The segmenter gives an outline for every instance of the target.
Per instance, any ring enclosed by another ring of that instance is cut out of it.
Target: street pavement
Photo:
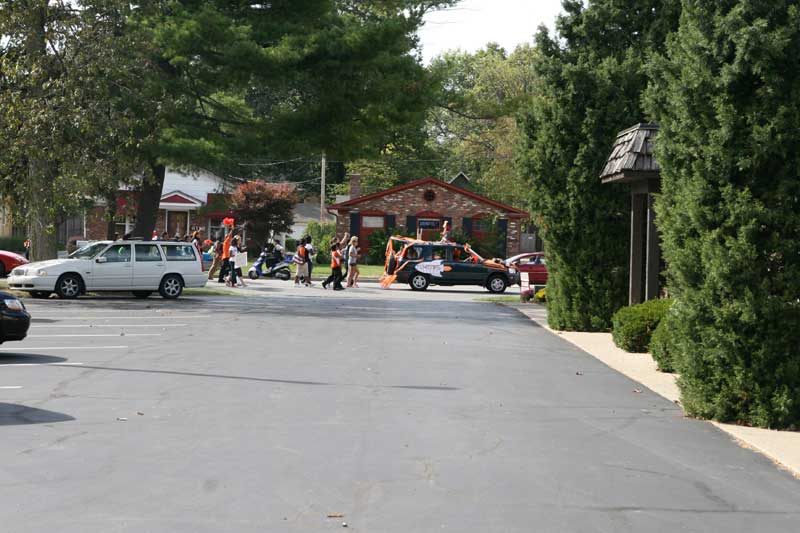
[[[27,341],[0,346],[0,532],[264,532],[348,530],[366,532],[618,532],[792,532],[800,522],[800,482],[758,454],[741,447],[710,424],[685,418],[680,409],[508,308],[474,300],[487,294],[477,290],[440,289],[420,294],[399,286],[385,292],[370,284],[341,293],[260,281],[242,296],[189,296],[176,301],[107,298],[25,301],[35,319]]]

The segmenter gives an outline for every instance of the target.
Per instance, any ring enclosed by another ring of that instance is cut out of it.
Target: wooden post
[[[644,234],[643,230],[644,222],[646,195],[635,193],[631,193],[631,225],[629,287],[629,305],[637,304],[642,302],[643,290],[642,268],[643,264]]]
[[[653,194],[647,194],[647,246],[646,269],[646,279],[645,300],[658,299],[659,293],[660,253],[660,244],[659,237],[655,223],[654,198]]]

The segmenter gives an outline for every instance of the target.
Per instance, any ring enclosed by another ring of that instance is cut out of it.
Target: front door
[[[168,211],[167,230],[170,238],[176,235],[185,236],[187,232],[188,218],[188,213],[179,211]]]
[[[87,282],[87,290],[97,289],[110,290],[129,290],[132,284],[133,267],[131,253],[131,244],[112,244],[108,249],[95,259],[91,275]]]
[[[439,241],[441,237],[441,219],[434,219],[420,218],[418,221],[418,232],[421,240],[430,241]]]
[[[135,255],[134,259],[133,276],[133,280],[132,284],[133,288],[155,290],[159,285],[165,269],[165,262],[158,245],[154,244],[135,244],[134,249]]]

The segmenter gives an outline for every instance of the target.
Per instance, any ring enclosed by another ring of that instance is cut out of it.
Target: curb
[[[566,341],[605,364],[612,369],[641,384],[671,402],[681,407],[679,390],[676,383],[677,375],[660,372],[649,354],[632,354],[616,347],[611,339],[611,333],[590,333],[557,331],[549,327],[545,318],[535,315],[530,305],[500,303],[507,307],[514,309],[542,328]],[[800,432],[772,430],[722,423],[711,420],[704,420],[730,436],[740,446],[758,452],[769,459],[781,469],[800,479]]]

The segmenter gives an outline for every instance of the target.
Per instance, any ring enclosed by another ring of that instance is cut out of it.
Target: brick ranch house
[[[374,231],[383,230],[396,233],[417,234],[423,239],[436,240],[440,238],[443,223],[447,220],[452,229],[461,230],[468,235],[478,237],[492,219],[497,218],[497,228],[504,237],[506,257],[520,253],[522,223],[530,217],[527,212],[495,201],[449,183],[428,177],[364,196],[360,196],[360,176],[352,175],[350,185],[351,199],[334,204],[327,209],[337,216],[337,233],[341,235],[345,232],[358,236],[362,248],[366,249],[369,235]]]

